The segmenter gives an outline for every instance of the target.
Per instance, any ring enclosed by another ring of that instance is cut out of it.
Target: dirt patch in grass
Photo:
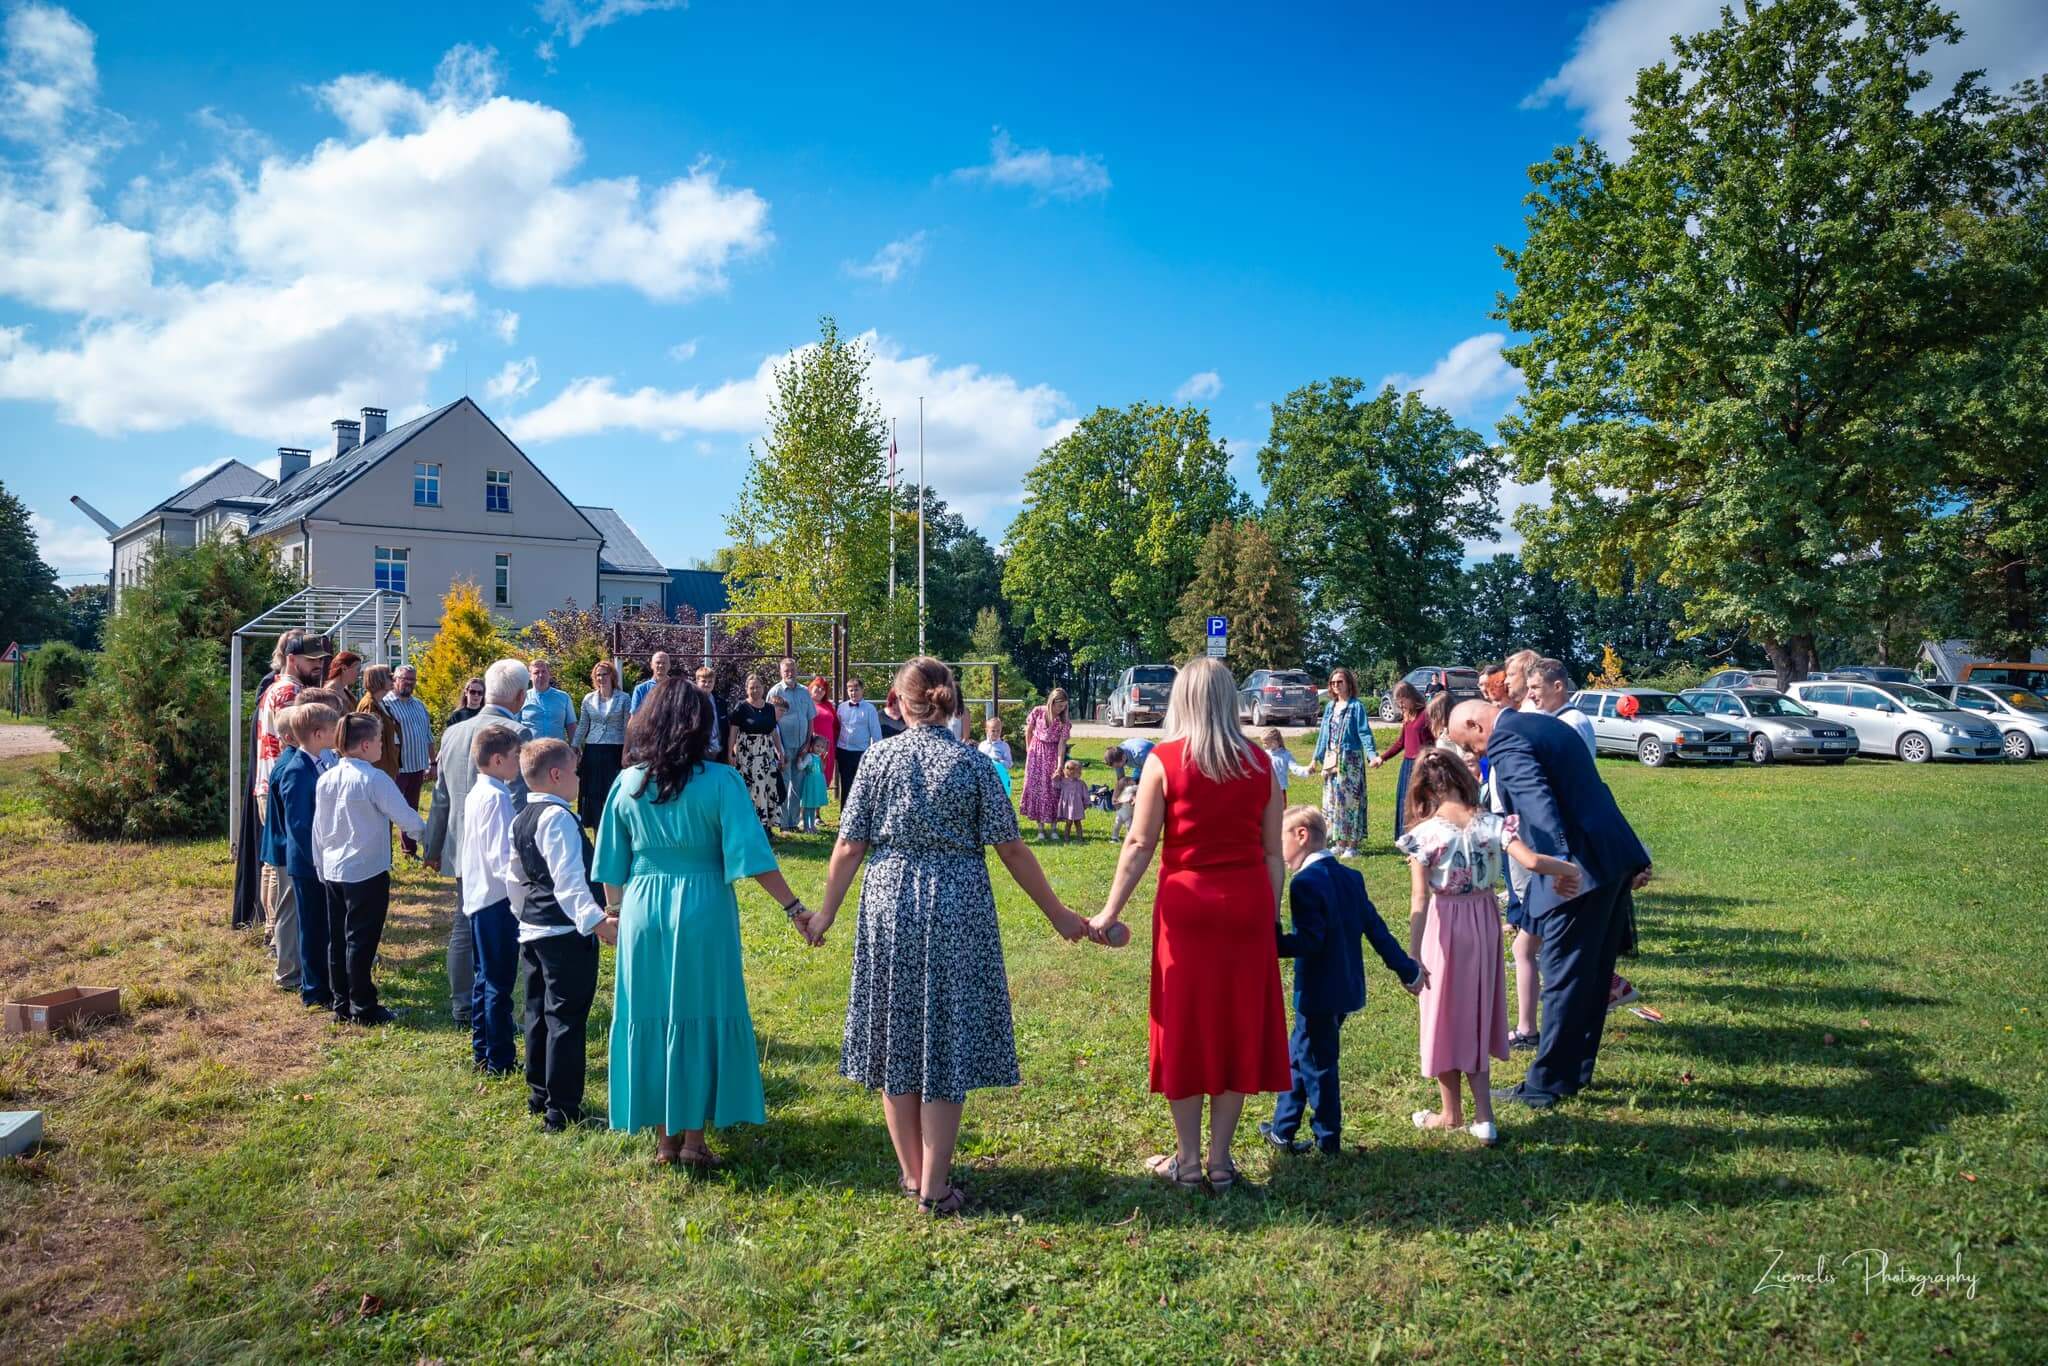
[[[233,872],[218,841],[176,845],[96,844],[71,839],[29,803],[0,801],[0,993],[11,999],[73,985],[120,987],[122,1016],[47,1035],[0,1035],[0,1108],[43,1110],[46,1142],[32,1154],[0,1164],[0,1360],[36,1360],[52,1356],[87,1323],[131,1309],[146,1286],[175,1269],[152,1235],[146,1215],[151,1166],[162,1155],[229,1141],[249,1104],[318,1066],[333,1026],[274,985],[260,933],[235,932],[228,923]],[[0,789],[32,782],[29,761],[0,762]]]

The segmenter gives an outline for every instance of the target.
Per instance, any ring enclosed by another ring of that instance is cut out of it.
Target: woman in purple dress
[[[1049,839],[1058,818],[1058,783],[1071,731],[1068,696],[1063,687],[1052,691],[1046,702],[1029,713],[1025,729],[1026,755],[1026,774],[1021,806],[1022,817],[1038,825],[1040,842]]]

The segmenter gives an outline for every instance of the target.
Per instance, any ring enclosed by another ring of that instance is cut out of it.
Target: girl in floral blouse
[[[1508,1060],[1509,1051],[1499,907],[1495,892],[1508,857],[1530,873],[1551,876],[1561,897],[1577,894],[1581,873],[1572,863],[1536,853],[1518,837],[1516,817],[1480,810],[1478,786],[1469,768],[1451,755],[1431,748],[1415,761],[1407,795],[1407,827],[1396,846],[1410,859],[1412,872],[1410,947],[1427,971],[1427,985],[1419,996],[1421,1071],[1439,1082],[1441,1111],[1416,1111],[1411,1118],[1417,1128],[1464,1128],[1460,1081],[1469,1081],[1473,1103],[1472,1136],[1489,1145],[1497,1138],[1490,1098],[1490,1058]]]

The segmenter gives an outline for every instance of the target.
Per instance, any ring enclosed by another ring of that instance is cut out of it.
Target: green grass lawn
[[[974,1199],[967,1218],[931,1225],[899,1197],[877,1102],[836,1075],[851,934],[811,952],[751,883],[741,895],[770,1122],[714,1136],[732,1166],[703,1180],[654,1169],[647,1135],[537,1133],[518,1084],[479,1082],[447,1014],[437,935],[451,900],[443,884],[404,874],[382,977],[408,1022],[385,1032],[343,1031],[306,1016],[269,986],[255,946],[226,929],[228,872],[218,841],[155,849],[70,844],[38,812],[29,764],[0,766],[0,984],[119,981],[131,1013],[81,1038],[0,1041],[0,1103],[48,1108],[49,1148],[0,1172],[0,1358],[56,1353],[79,1360],[640,1358],[816,1360],[837,1357],[1293,1359],[2037,1359],[2048,1336],[2048,1150],[2039,1138],[2044,1090],[2042,863],[2048,766],[1646,769],[1611,759],[1600,767],[1656,856],[1659,879],[1638,903],[1644,952],[1628,969],[1667,1022],[1613,1016],[1594,1089],[1545,1115],[1506,1110],[1498,1148],[1409,1126],[1435,1087],[1418,1075],[1413,1002],[1373,963],[1370,1006],[1344,1029],[1348,1156],[1275,1159],[1251,1137],[1238,1154],[1255,1187],[1218,1198],[1179,1195],[1142,1176],[1139,1162],[1172,1142],[1165,1106],[1145,1091],[1149,916],[1136,912],[1128,950],[1062,944],[996,868],[1025,1085],[970,1098],[959,1157]],[[1115,861],[1105,816],[1090,814],[1089,841],[1040,850],[1055,885],[1076,908],[1099,908]],[[1404,940],[1407,874],[1388,849],[1393,767],[1374,775],[1367,882]],[[783,844],[784,870],[815,903],[828,847],[822,836]],[[590,1046],[594,1100],[603,1101],[610,951]],[[1892,1275],[1962,1271],[1976,1287],[1863,1279],[1883,1256]],[[1834,1278],[1759,1289],[1760,1279],[1817,1269]]]

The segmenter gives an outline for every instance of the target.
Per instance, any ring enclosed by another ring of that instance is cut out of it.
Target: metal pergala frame
[[[385,658],[383,647],[395,632],[401,644],[406,641],[407,599],[403,594],[381,589],[307,587],[237,628],[230,636],[229,833],[231,854],[238,857],[244,784],[242,765],[246,738],[242,732],[243,660],[245,641],[253,637],[274,637],[296,628],[327,637],[337,650],[368,644],[370,649],[356,651],[375,661]]]

